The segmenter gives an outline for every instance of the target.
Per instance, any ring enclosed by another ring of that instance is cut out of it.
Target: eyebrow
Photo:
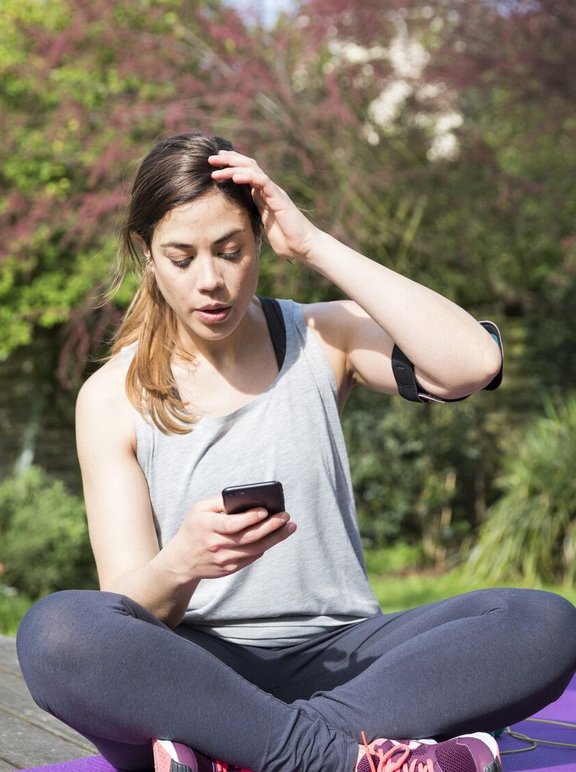
[[[236,228],[220,237],[213,242],[216,246],[234,237],[235,236],[244,232],[244,228]],[[182,250],[193,248],[194,245],[186,243],[178,242],[167,242],[160,245],[162,248],[169,247],[177,249],[184,249]]]

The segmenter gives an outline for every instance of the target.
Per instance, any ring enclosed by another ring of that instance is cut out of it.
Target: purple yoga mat
[[[535,749],[520,753],[509,754],[504,753],[502,757],[504,772],[576,772],[576,748],[562,748],[540,744]],[[576,744],[576,729],[529,721],[524,721],[514,725],[513,730],[531,738]],[[533,716],[538,719],[545,719],[576,723],[576,676],[560,699]],[[77,759],[62,763],[32,768],[31,772],[114,772],[114,768],[99,756],[94,756]],[[528,747],[526,744],[504,734],[498,741],[503,752]]]
[[[520,753],[502,754],[504,772],[576,772],[576,748],[563,748],[539,743],[535,749]],[[512,730],[534,739],[568,743],[576,746],[576,728],[571,728],[533,721],[523,721],[513,726]],[[576,676],[571,682],[560,699],[535,714],[532,718],[561,721],[576,724]],[[527,744],[504,734],[498,741],[502,752],[530,747]]]

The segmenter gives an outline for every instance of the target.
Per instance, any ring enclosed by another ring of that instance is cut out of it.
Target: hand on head
[[[260,212],[264,229],[272,249],[281,258],[305,261],[312,248],[317,229],[299,210],[285,191],[272,181],[253,159],[235,151],[221,150],[217,155],[213,155],[208,158],[209,163],[217,168],[212,172],[213,179],[217,181],[231,180],[236,183],[250,185],[253,198]]]

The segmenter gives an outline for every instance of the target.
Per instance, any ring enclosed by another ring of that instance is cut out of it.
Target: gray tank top
[[[286,353],[283,365],[274,382],[253,400],[227,416],[201,418],[187,435],[165,435],[136,412],[137,457],[148,483],[160,545],[172,538],[195,501],[218,494],[225,486],[276,479],[284,485],[286,508],[299,527],[296,532],[253,564],[227,577],[201,580],[192,598],[183,622],[200,627],[206,632],[248,645],[269,646],[290,645],[339,625],[352,623],[379,613],[379,606],[367,580],[357,523],[347,455],[337,407],[336,385],[333,372],[320,347],[304,322],[301,305],[282,299],[281,306],[286,326]],[[123,351],[126,365],[133,354],[133,346]]]

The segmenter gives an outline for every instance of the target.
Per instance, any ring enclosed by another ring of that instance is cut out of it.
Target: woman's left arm
[[[439,398],[456,399],[483,388],[493,379],[501,365],[501,352],[491,336],[478,322],[459,306],[436,292],[366,257],[319,229],[296,207],[287,194],[262,171],[254,160],[233,151],[223,151],[209,160],[216,167],[212,177],[251,185],[253,197],[260,211],[265,230],[272,249],[281,258],[294,260],[319,273],[337,286],[351,301],[317,304],[307,308],[307,322],[315,329],[332,355],[333,365],[340,356],[341,386],[356,382],[378,391],[397,392],[391,364],[392,349],[395,342],[414,365],[416,377],[424,390]]]
[[[443,399],[457,399],[484,388],[495,377],[501,366],[501,352],[491,335],[466,311],[442,295],[360,254],[324,233],[318,233],[316,244],[305,262],[339,287],[359,308],[347,303],[329,304],[312,312],[316,328],[332,330],[340,323],[349,370],[356,381],[376,390],[397,391],[390,363],[394,342],[414,365],[416,378],[424,391]],[[378,355],[386,357],[387,363],[378,367]]]

